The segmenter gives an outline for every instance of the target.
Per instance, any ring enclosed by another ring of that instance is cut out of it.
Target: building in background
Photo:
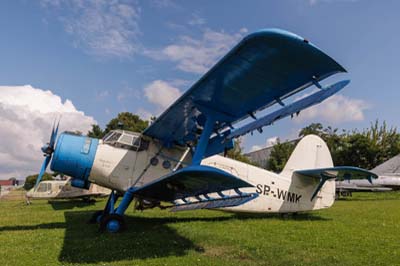
[[[262,168],[266,168],[267,167],[267,163],[270,158],[271,152],[274,145],[273,145],[254,151],[244,154],[251,162],[257,165]],[[292,139],[294,140],[288,140],[284,142],[287,143],[285,142],[296,144],[296,142],[300,139]]]

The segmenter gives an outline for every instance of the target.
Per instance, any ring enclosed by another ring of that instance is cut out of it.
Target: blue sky
[[[0,85],[9,87],[25,85],[51,93],[61,98],[63,104],[68,98],[77,112],[82,111],[85,116],[91,117],[103,126],[120,111],[129,111],[143,115],[158,114],[172,101],[193,84],[211,66],[245,35],[262,28],[282,28],[293,32],[308,39],[344,66],[349,73],[336,78],[349,78],[352,82],[326,109],[323,105],[295,121],[286,119],[265,130],[263,134],[257,134],[244,140],[246,151],[255,146],[265,146],[266,139],[278,136],[284,139],[294,137],[298,129],[312,122],[318,122],[342,128],[364,128],[377,118],[395,126],[400,124],[397,114],[400,93],[397,87],[400,82],[400,53],[399,18],[400,1],[325,0],[251,1],[180,1],[166,0],[132,1],[127,0],[99,1],[68,0],[14,1],[0,1],[0,56],[1,60]]]

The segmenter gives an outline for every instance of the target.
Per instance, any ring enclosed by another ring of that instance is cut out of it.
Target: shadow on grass
[[[229,216],[205,217],[198,217],[194,216],[184,217],[152,217],[126,216],[127,230],[118,234],[100,233],[98,230],[98,225],[88,224],[86,223],[90,218],[94,211],[65,211],[65,223],[51,223],[35,225],[8,226],[0,227],[0,231],[10,231],[44,229],[65,229],[64,242],[59,257],[59,262],[78,264],[103,262],[108,263],[115,261],[175,256],[184,256],[191,250],[198,252],[204,252],[203,248],[195,244],[190,240],[179,234],[175,229],[168,225],[174,223],[181,223],[201,221],[204,222],[215,222],[231,220],[262,219],[280,219],[300,221],[315,221],[328,220],[319,216],[308,213],[302,213],[285,217],[273,214],[233,214]]]
[[[47,229],[61,229],[66,228],[66,224],[61,222],[57,222],[55,223],[40,224],[34,225],[24,225],[6,226],[0,227],[0,232],[5,231],[23,231],[28,230]]]
[[[198,247],[190,240],[180,235],[172,228],[166,225],[174,219],[150,218],[129,216],[125,217],[128,228],[126,231],[117,234],[99,233],[97,225],[90,225],[83,222],[88,220],[93,212],[78,212],[65,212],[66,224],[66,229],[63,247],[59,256],[59,261],[64,262],[80,264],[87,263],[108,262],[124,260],[141,259],[174,256],[185,256],[189,250],[202,251],[202,248]]]
[[[287,214],[271,213],[236,213],[234,218],[241,219],[279,219],[283,220],[304,221],[328,221],[332,219],[328,218],[322,217],[321,216],[310,213],[305,212],[303,213],[291,213]]]
[[[49,200],[48,202],[52,207],[55,210],[66,210],[76,208],[82,208],[90,206],[95,205],[96,201],[95,200],[85,201],[81,199],[73,199],[69,200]]]

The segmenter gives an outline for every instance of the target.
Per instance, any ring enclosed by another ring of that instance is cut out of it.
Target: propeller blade
[[[59,126],[60,121],[61,117],[58,122],[56,127],[54,127],[55,125],[55,123],[54,123],[52,132],[50,140],[49,147],[52,147],[50,148],[54,149],[54,145],[57,137]]]
[[[51,156],[46,156],[41,168],[41,169],[36,181],[35,188],[34,190],[36,190],[44,174],[49,163],[51,159]]]

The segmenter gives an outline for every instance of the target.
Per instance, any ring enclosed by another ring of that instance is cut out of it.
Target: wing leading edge
[[[273,29],[259,31],[247,36],[212,68],[183,95],[162,114],[155,122],[144,131],[145,135],[161,140],[165,145],[185,143],[198,140],[199,135],[206,126],[206,120],[212,116],[213,122],[209,132],[218,133],[228,129],[231,125],[248,117],[257,111],[277,103],[286,98],[336,73],[345,72],[345,69],[334,60],[306,40],[292,33],[280,30]],[[216,148],[216,152],[221,150]]]

